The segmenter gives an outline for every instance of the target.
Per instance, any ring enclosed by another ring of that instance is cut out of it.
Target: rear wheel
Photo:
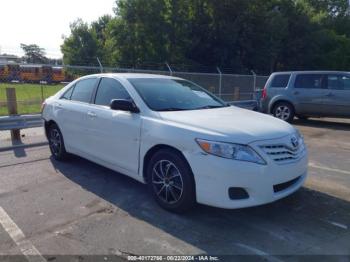
[[[66,151],[62,134],[59,128],[56,124],[55,125],[54,123],[50,125],[48,129],[48,133],[49,147],[53,157],[57,160],[60,161],[64,160],[67,158],[68,154]]]
[[[165,209],[176,213],[184,212],[190,209],[194,206],[196,201],[195,196],[195,186],[192,172],[187,162],[178,152],[167,149],[163,149],[154,154],[154,155],[151,159],[147,169],[147,176],[149,187],[153,196],[159,205]]]
[[[295,113],[294,110],[293,106],[290,103],[286,102],[278,102],[274,107],[272,112],[275,117],[285,121],[287,122],[291,122],[294,118]]]

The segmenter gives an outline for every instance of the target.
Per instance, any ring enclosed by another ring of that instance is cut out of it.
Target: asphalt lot
[[[145,186],[127,177],[75,156],[67,163],[59,163],[50,158],[48,146],[44,146],[0,152],[0,255],[21,254],[25,252],[32,254],[42,254],[47,260],[52,261],[59,255],[115,255],[124,257],[130,254],[145,255],[166,255],[205,254],[226,255],[233,254],[270,255],[269,260],[286,260],[285,255],[303,255],[307,254],[328,255],[347,255],[350,260],[350,120],[332,119],[322,120],[314,119],[307,121],[296,121],[295,124],[304,135],[310,152],[310,163],[309,176],[305,186],[299,191],[287,198],[268,205],[238,210],[226,210],[202,206],[185,215],[176,215],[162,210],[152,199]]]

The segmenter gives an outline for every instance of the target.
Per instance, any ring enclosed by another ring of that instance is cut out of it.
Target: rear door
[[[324,104],[324,108],[328,111],[330,116],[341,116],[345,117],[350,116],[350,75],[345,73],[333,73],[327,75],[327,80],[328,92],[325,97]]]
[[[312,115],[321,116],[326,114],[327,112],[323,106],[322,108],[326,95],[329,93],[327,89],[327,75],[325,74],[309,73],[311,74],[299,74],[295,75],[294,88],[291,95],[292,95],[296,105],[297,110],[297,114],[304,115]]]
[[[93,78],[83,79],[77,82],[74,87],[73,87],[64,94],[56,105],[56,119],[63,135],[67,148],[84,152],[91,150],[88,145],[87,130],[87,125],[88,113],[91,106],[92,96],[97,83],[97,78]]]

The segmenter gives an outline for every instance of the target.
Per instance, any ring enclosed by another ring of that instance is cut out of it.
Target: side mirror
[[[136,106],[132,100],[119,99],[115,99],[111,101],[110,107],[112,110],[116,110],[127,111],[134,113],[139,113],[140,111],[138,107]]]

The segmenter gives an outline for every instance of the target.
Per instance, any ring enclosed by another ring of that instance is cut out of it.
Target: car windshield
[[[151,78],[131,78],[133,79],[128,79],[142,98],[149,108],[155,111],[170,111],[193,110],[226,107],[227,105],[217,97],[200,87],[188,81],[173,79]]]

